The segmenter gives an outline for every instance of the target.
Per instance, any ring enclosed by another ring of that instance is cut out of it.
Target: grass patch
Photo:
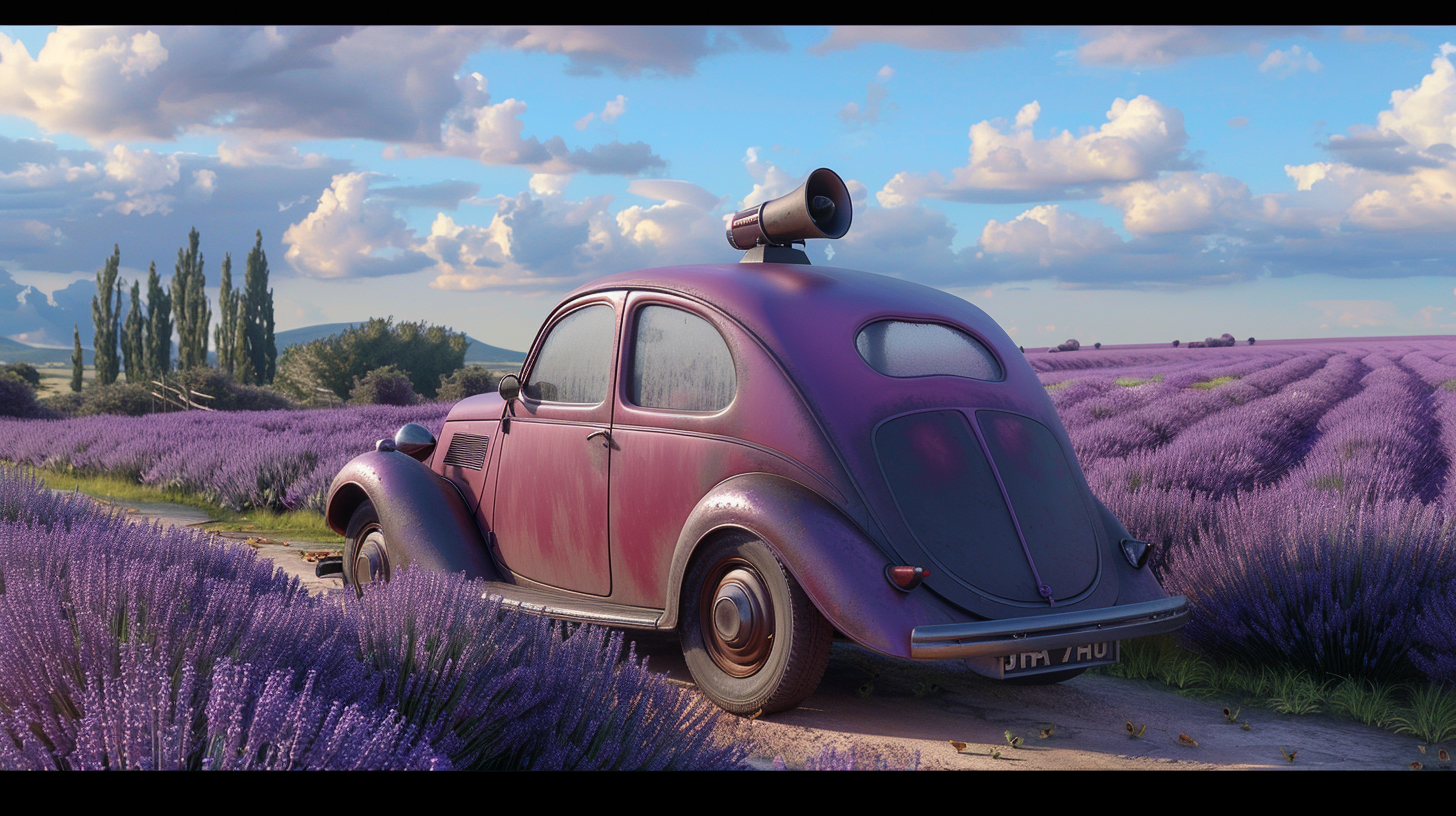
[[[1287,667],[1252,667],[1238,662],[1208,658],[1178,645],[1171,635],[1122,642],[1120,663],[1094,670],[1116,677],[1163,682],[1187,696],[1233,698],[1242,706],[1265,707],[1287,715],[1327,712],[1397,733],[1410,734],[1432,745],[1456,738],[1456,691],[1433,683],[1397,684],[1331,676],[1323,680]]]
[[[1066,387],[1076,380],[1069,379],[1054,383],[1044,384],[1044,390],[1051,391]]]
[[[1456,378],[1450,379],[1443,382],[1441,386],[1445,391],[1456,391]]]
[[[316,541],[342,543],[343,539],[329,529],[321,513],[305,510],[278,512],[261,508],[240,512],[224,508],[197,494],[174,487],[157,487],[140,484],[125,477],[108,474],[82,474],[27,467],[23,468],[51,488],[77,492],[113,503],[142,502],[167,502],[195,508],[207,513],[214,521],[202,526],[209,530],[271,533],[283,536],[294,536]]]
[[[1232,375],[1228,375],[1188,385],[1189,388],[1204,390],[1209,390],[1240,378]]]
[[[1133,387],[1152,382],[1161,382],[1165,378],[1160,374],[1147,378],[1119,377],[1114,381],[1115,385],[1123,387]]]

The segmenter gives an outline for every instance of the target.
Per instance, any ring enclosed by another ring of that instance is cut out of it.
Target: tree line
[[[205,291],[206,281],[198,231],[192,228],[186,246],[180,248],[169,290],[163,288],[153,260],[148,275],[146,304],[143,310],[140,281],[131,282],[129,313],[122,320],[122,294],[126,284],[119,276],[119,244],[96,275],[97,295],[93,297],[94,357],[97,384],[115,384],[124,365],[128,382],[137,383],[157,378],[173,369],[172,340],[174,329],[178,339],[176,369],[207,367],[211,310]],[[225,254],[221,267],[218,325],[211,332],[219,367],[244,385],[269,385],[275,378],[278,357],[274,336],[273,292],[268,286],[269,271],[260,232],[256,232],[254,246],[247,256],[243,285],[233,288],[231,253]],[[83,364],[78,323],[74,329],[72,391],[81,391]]]

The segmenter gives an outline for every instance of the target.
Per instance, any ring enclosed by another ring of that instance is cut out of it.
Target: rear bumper
[[[1015,653],[1063,648],[1090,643],[1129,639],[1175,631],[1187,623],[1192,612],[1185,596],[1111,607],[1018,618],[915,627],[911,634],[911,657],[921,659],[996,657]]]

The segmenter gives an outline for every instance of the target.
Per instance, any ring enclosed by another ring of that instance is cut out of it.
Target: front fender
[[[923,587],[907,593],[893,587],[883,573],[891,562],[851,520],[820,495],[785,477],[766,473],[737,475],[717,485],[697,504],[683,528],[673,556],[666,610],[658,628],[671,628],[677,625],[683,578],[699,545],[717,534],[743,530],[760,538],[770,547],[834,628],[859,644],[888,655],[911,657],[911,631],[917,626],[961,622],[967,618]]]
[[[351,516],[362,502],[371,500],[378,514],[391,559],[398,559],[397,567],[414,565],[436,571],[465,574],[467,578],[482,578],[492,581],[500,580],[478,525],[457,487],[418,461],[398,451],[373,451],[364,453],[350,461],[335,478],[329,490],[326,513],[327,525],[341,535],[345,534]]]

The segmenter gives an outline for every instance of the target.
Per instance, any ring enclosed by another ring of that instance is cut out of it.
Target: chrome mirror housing
[[[430,456],[438,442],[433,434],[426,428],[416,423],[408,423],[400,428],[395,435],[394,444],[395,449],[422,462]]]
[[[521,389],[521,383],[519,377],[513,374],[508,374],[501,379],[499,383],[498,389],[500,396],[508,402],[515,399],[519,396]]]

